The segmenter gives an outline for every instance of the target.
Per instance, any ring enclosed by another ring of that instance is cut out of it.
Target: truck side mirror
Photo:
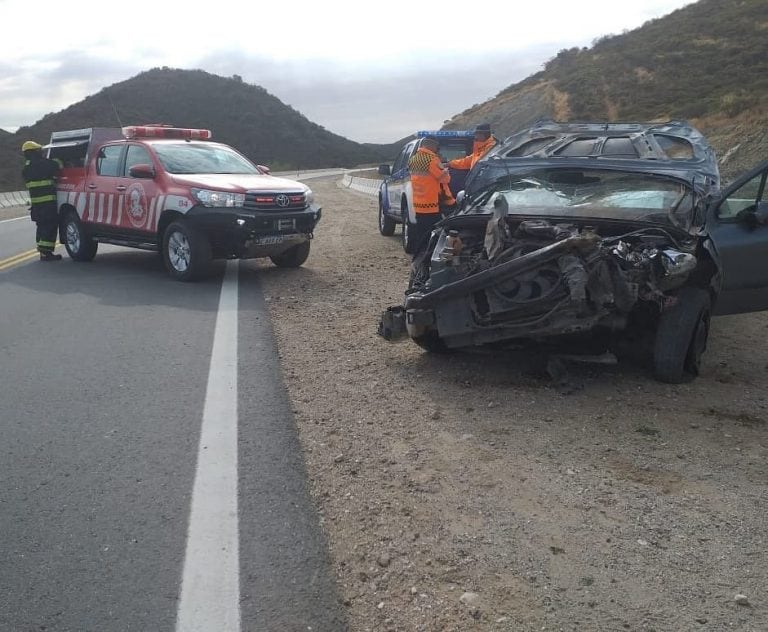
[[[149,164],[137,164],[129,168],[129,175],[135,178],[152,179],[156,176],[153,166]]]
[[[390,165],[386,164],[381,164],[378,168],[378,174],[384,176],[390,176],[391,174],[391,170]]]

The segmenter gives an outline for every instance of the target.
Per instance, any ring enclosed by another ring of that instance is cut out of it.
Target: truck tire
[[[413,254],[416,245],[414,241],[413,225],[410,223],[407,205],[403,207],[402,241],[403,249],[406,254]]]
[[[61,235],[62,241],[71,259],[78,262],[88,262],[93,260],[97,252],[98,247],[98,243],[88,235],[78,216],[74,211],[70,211],[64,217],[61,223]]]
[[[309,240],[292,247],[279,255],[273,255],[269,257],[275,265],[279,267],[292,268],[300,267],[308,258],[310,251],[310,242]]]
[[[163,235],[162,244],[162,256],[166,269],[171,277],[178,281],[187,282],[197,280],[209,272],[212,256],[210,244],[206,236],[200,231],[192,227],[184,220],[178,220],[169,224]]]
[[[395,229],[395,221],[391,218],[387,216],[383,207],[381,195],[379,195],[378,204],[378,217],[380,234],[384,236],[393,236]]]
[[[675,384],[689,382],[699,374],[701,358],[706,348],[710,323],[710,296],[706,290],[692,287],[684,287],[676,294],[678,302],[660,315],[655,338],[653,360],[655,378],[662,382]]]

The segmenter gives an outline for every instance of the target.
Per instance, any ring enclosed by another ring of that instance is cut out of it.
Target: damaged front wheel
[[[412,338],[415,343],[423,349],[431,353],[440,354],[446,354],[451,352],[444,342],[435,331],[429,331],[422,335],[414,337]]]
[[[660,315],[654,346],[654,372],[657,379],[663,382],[676,384],[690,381],[699,375],[701,360],[707,344],[710,322],[710,298],[708,292],[700,288],[684,287],[676,295],[677,302]]]

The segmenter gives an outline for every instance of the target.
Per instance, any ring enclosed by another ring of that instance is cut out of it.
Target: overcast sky
[[[633,29],[688,4],[691,0],[637,0],[631,4],[609,0],[556,0],[480,2],[348,2],[317,0],[312,2],[216,0],[200,10],[201,3],[168,0],[152,3],[106,4],[89,0],[73,0],[35,5],[27,0],[0,0],[0,127],[12,131],[77,102],[107,86],[157,66],[202,70],[225,76],[239,75],[248,83],[257,84],[326,129],[359,142],[392,142],[420,128],[440,127],[445,120],[537,71],[562,48],[588,46],[598,37]]]

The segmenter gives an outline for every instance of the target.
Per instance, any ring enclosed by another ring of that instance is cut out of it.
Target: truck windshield
[[[166,171],[173,174],[257,174],[261,173],[258,168],[242,156],[227,146],[217,144],[185,143],[162,143],[152,144],[158,158]]]

